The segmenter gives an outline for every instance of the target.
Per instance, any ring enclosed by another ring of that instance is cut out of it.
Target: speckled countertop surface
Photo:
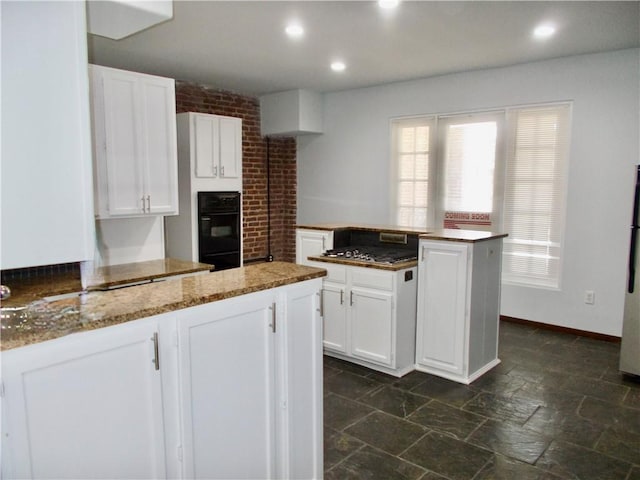
[[[489,232],[485,231],[449,229],[441,229],[439,230],[435,230],[427,234],[423,234],[418,237],[422,240],[440,240],[462,242],[472,243],[482,241],[498,238],[503,238],[508,236],[508,234],[504,233]]]
[[[324,277],[327,272],[323,269],[282,262],[271,262],[206,274],[191,276],[107,291],[95,291],[71,298],[51,302],[36,300],[28,305],[24,323],[15,328],[4,328],[0,340],[0,350],[6,350],[64,336],[76,332],[91,330],[237,296],[316,278]]]
[[[211,271],[212,265],[168,258],[141,262],[99,267],[87,275],[87,291],[103,290],[121,285],[146,281],[177,275]],[[44,297],[67,294],[83,290],[79,271],[76,271],[8,280],[6,284],[10,287],[12,293],[10,298],[2,302],[2,306],[22,306],[30,302],[42,299]]]
[[[320,224],[310,224],[304,225],[302,224],[296,225],[296,228],[301,229],[330,231],[339,230],[346,230],[346,229],[367,231],[414,234],[425,234],[430,232],[430,229],[422,228],[406,227],[394,225],[372,224],[342,223],[322,223]]]
[[[338,264],[353,266],[376,269],[380,270],[395,271],[416,267],[418,263],[417,260],[405,262],[401,262],[392,264],[387,264],[375,262],[357,260],[323,256],[310,256],[307,260],[318,262]]]

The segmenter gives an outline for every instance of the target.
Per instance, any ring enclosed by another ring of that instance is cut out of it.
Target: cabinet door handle
[[[353,291],[350,291],[350,306],[353,306]]]
[[[154,345],[154,357],[152,361],[153,361],[155,368],[156,372],[160,369],[159,354],[159,350],[158,333],[154,332],[153,336],[151,337],[151,341],[153,341]]]
[[[323,252],[326,251],[325,243],[325,239],[326,238],[322,237],[322,248]]]
[[[217,173],[218,169],[217,165],[214,165],[213,170],[213,177],[217,177]]]
[[[277,319],[276,312],[276,303],[274,302],[270,308],[271,308],[272,315],[271,327],[273,333],[277,332],[276,331],[276,317]]]
[[[344,303],[344,291],[342,290],[340,290],[340,304],[343,305]]]
[[[324,315],[324,289],[321,289],[317,294],[319,298],[319,309],[318,307],[319,314],[322,318]]]
[[[224,166],[221,166],[220,169],[220,176],[223,177],[224,177]]]
[[[147,201],[147,212],[149,213],[151,212],[150,195],[147,195],[146,199]]]
[[[141,197],[142,205],[142,212],[145,213],[146,213],[146,204],[145,197],[143,196]]]
[[[421,252],[421,261],[424,261],[425,257],[425,251],[426,247],[424,246],[423,245]]]

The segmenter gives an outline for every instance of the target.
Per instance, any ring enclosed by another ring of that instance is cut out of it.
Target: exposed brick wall
[[[177,113],[188,112],[209,113],[243,118],[243,225],[244,261],[267,257],[268,252],[267,177],[267,139],[260,134],[260,107],[258,98],[234,93],[188,82],[176,81],[176,103]],[[295,261],[295,235],[297,182],[296,155],[296,140],[292,137],[269,139],[271,210],[271,253],[275,260]]]

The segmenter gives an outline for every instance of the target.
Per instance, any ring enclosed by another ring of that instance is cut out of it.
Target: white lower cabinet
[[[361,364],[392,375],[401,376],[414,369],[417,272],[416,268],[394,271],[388,271],[380,269],[323,263],[328,273],[323,285],[323,311],[324,333],[323,345],[327,354]]]
[[[188,479],[279,478],[312,479],[322,477],[322,357],[319,306],[321,279],[312,280],[206,304],[95,331],[80,333],[2,353],[2,478],[183,478]]]
[[[2,353],[2,371],[4,390],[3,415],[2,478],[50,478],[67,479],[90,478],[166,478],[163,407],[162,374],[155,366],[154,340],[158,333],[158,319],[154,318],[71,336]]]
[[[435,241],[420,241],[420,250],[418,304],[416,335],[416,369],[462,383],[468,384],[499,363],[497,359],[502,238],[477,242]]]
[[[308,259],[309,256],[319,256],[327,250],[333,248],[334,232],[325,230],[301,229],[296,229],[296,263],[305,265],[320,266],[324,269],[324,265],[320,265],[316,262],[310,262]]]
[[[181,420],[184,436],[184,478],[219,479],[274,478],[276,464],[276,428],[275,353],[276,297],[272,291],[266,291],[225,302],[199,306],[179,313],[180,382],[181,386]]]

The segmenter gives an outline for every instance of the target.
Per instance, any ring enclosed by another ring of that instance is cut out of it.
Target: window
[[[568,159],[569,104],[558,104],[538,107],[510,108],[502,111],[449,116],[397,119],[392,122],[392,159],[394,175],[393,201],[396,223],[403,226],[419,227],[481,229],[508,232],[509,236],[504,243],[503,266],[503,281],[555,288],[559,286],[564,224],[566,174]]]
[[[430,156],[432,139],[431,132],[433,125],[433,119],[429,118],[412,119],[395,122],[392,131],[392,154],[395,166],[395,199],[396,223],[403,226],[420,227],[429,224],[429,198],[432,191],[429,172],[431,167]]]
[[[501,206],[496,204],[495,200],[503,197],[501,192],[495,190],[501,188],[501,175],[497,175],[503,165],[499,142],[502,138],[502,120],[505,114],[501,113],[495,114],[475,114],[444,118],[438,122],[438,131],[440,136],[442,172],[439,207],[436,216],[436,225],[441,225],[447,228],[468,228],[490,230],[500,228],[500,218]]]
[[[504,243],[503,262],[503,281],[553,287],[559,287],[565,206],[566,176],[568,156],[569,105],[557,105],[552,107],[515,109],[509,112],[512,131],[506,168],[506,177],[504,211],[504,230],[510,234]]]

